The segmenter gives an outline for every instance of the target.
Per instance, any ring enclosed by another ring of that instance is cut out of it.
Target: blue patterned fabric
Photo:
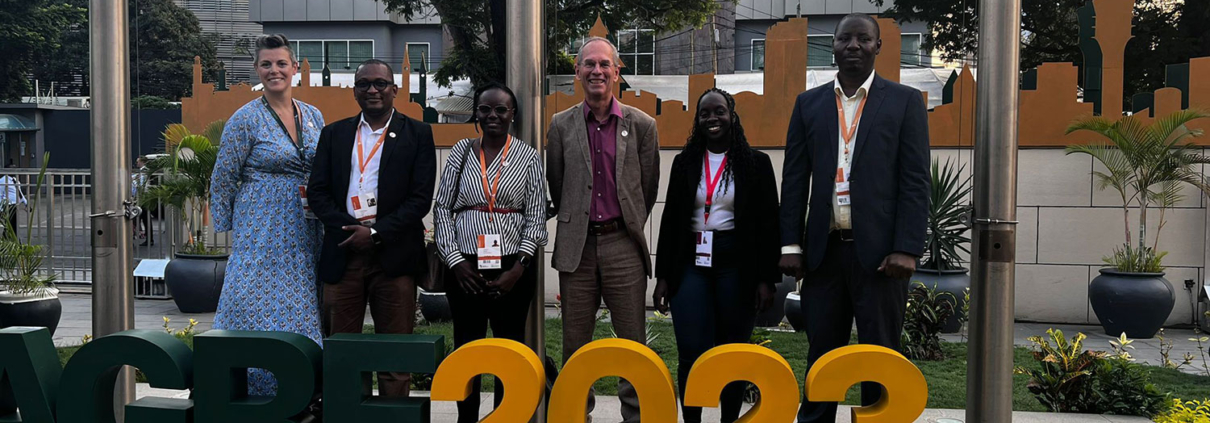
[[[299,200],[299,186],[307,183],[319,135],[324,123],[322,115],[315,107],[298,101],[301,112],[303,149],[302,155],[274,118],[269,108],[258,98],[240,108],[226,123],[212,180],[211,195],[211,214],[216,232],[231,231],[232,247],[213,329],[256,331],[284,331],[302,334],[322,345],[319,288],[316,270],[322,236],[322,227],[318,220],[307,220]],[[275,395],[276,381],[271,374],[261,369],[249,369],[249,395]],[[281,116],[286,125],[295,125],[291,116]]]

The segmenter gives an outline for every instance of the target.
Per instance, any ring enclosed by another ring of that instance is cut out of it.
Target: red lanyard
[[[711,211],[714,193],[726,166],[728,156],[724,156],[719,166],[718,171],[712,179],[709,162],[709,153],[704,154],[704,168],[706,183],[706,195],[703,225],[707,223]]]
[[[489,214],[489,221],[493,221],[494,210],[500,177],[502,172],[512,139],[511,135],[509,135],[503,148],[500,154],[501,165],[497,168],[494,183],[489,187],[486,171],[487,166],[481,139],[480,144],[480,148],[479,152],[482,182],[484,186],[485,195],[487,198]]]
[[[384,142],[387,131],[387,128],[383,127],[383,132],[377,142],[372,148],[369,154],[369,157],[364,157],[364,151],[361,139],[361,130],[358,128],[356,146],[358,154],[359,166],[359,190],[364,177],[364,173],[369,163],[377,153]]]
[[[868,95],[863,97],[856,111],[852,128],[849,128],[845,115],[839,93],[836,98],[836,102],[838,114],[839,125],[841,129],[841,134],[844,140],[845,152],[846,158],[849,151],[849,146],[855,134]]]

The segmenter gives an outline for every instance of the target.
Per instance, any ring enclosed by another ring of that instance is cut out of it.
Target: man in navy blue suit
[[[883,79],[874,73],[874,63],[881,46],[878,23],[866,14],[850,14],[839,22],[832,47],[839,70],[836,80],[798,95],[788,130],[783,174],[781,220],[782,255],[780,266],[785,274],[803,279],[801,291],[810,344],[808,360],[812,364],[827,352],[848,344],[855,319],[860,343],[880,345],[898,350],[910,278],[924,249],[930,193],[929,148],[926,105],[919,90]],[[835,422],[837,404],[803,402],[798,418],[799,422]],[[863,405],[874,404],[882,392],[877,384],[865,383],[862,387]]]

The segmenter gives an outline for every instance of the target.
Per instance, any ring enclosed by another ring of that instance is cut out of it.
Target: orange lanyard
[[[849,127],[845,117],[844,109],[841,101],[840,94],[837,94],[836,101],[839,125],[841,129],[841,134],[844,140],[844,152],[847,158],[849,151],[849,146],[856,132],[868,95],[864,95],[858,106],[853,122],[852,128]]]
[[[387,132],[387,128],[383,127],[383,131],[378,140],[371,150],[368,157],[364,157],[364,149],[362,144],[360,127],[358,128],[356,145],[358,154],[359,166],[359,188],[364,178],[364,173],[369,163],[378,152],[380,147],[383,145]]]
[[[490,187],[488,181],[486,173],[487,165],[481,138],[479,152],[481,173],[481,177],[488,204],[489,216],[488,214],[489,221],[493,221],[494,210],[500,177],[502,172],[512,139],[511,135],[509,135],[503,148],[500,154],[500,160],[501,164],[497,169],[494,181]]]
[[[711,175],[709,161],[709,153],[704,154],[704,168],[706,184],[706,195],[703,225],[707,224],[712,206],[713,195],[724,171],[727,163],[727,156],[723,157],[718,168],[718,171],[712,179]]]

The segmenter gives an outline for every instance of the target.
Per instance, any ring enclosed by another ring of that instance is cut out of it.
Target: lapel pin
[[[622,136],[624,137],[628,136],[628,132],[627,130],[623,130],[621,133]]]
[[[394,132],[390,132],[389,135],[392,138],[396,138],[396,134]]]

